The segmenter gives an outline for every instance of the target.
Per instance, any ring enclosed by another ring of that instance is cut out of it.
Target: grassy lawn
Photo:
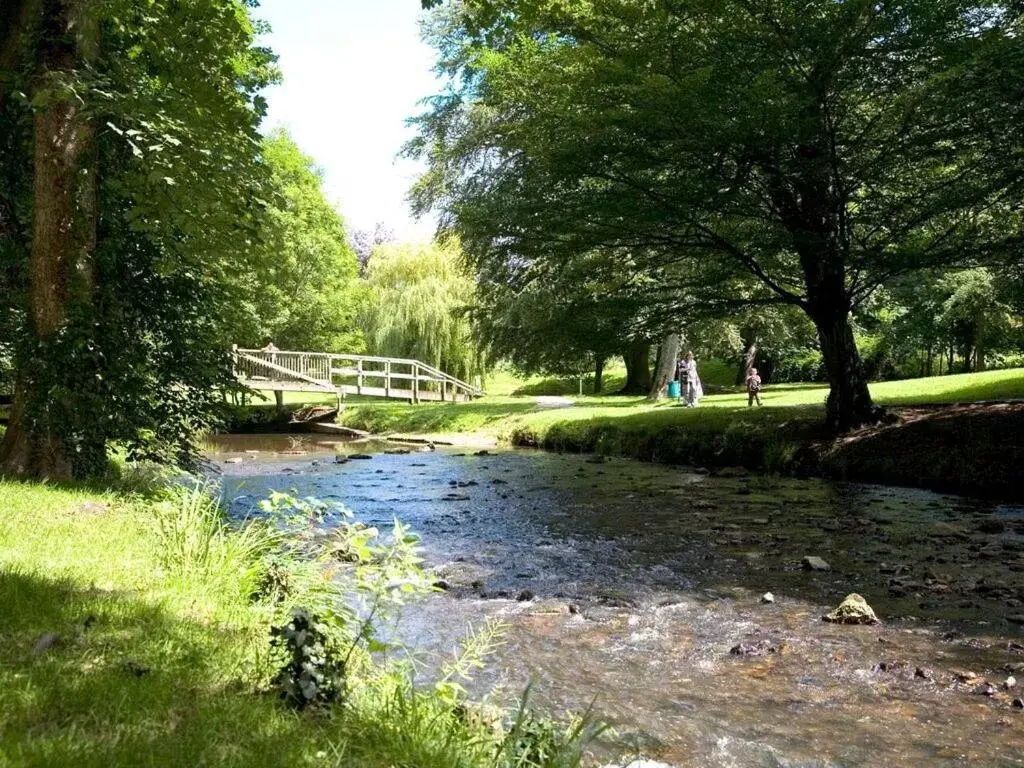
[[[657,428],[673,424],[712,430],[723,429],[741,413],[745,423],[765,423],[790,420],[819,418],[828,390],[821,384],[784,384],[766,387],[762,393],[764,409],[748,409],[746,394],[740,390],[704,397],[698,409],[685,409],[670,400],[652,404],[641,397],[597,396],[569,396],[575,407],[560,409],[539,408],[533,396],[490,395],[470,403],[410,405],[384,402],[350,405],[339,418],[342,423],[377,432],[441,433],[446,432],[479,432],[506,438],[518,430],[532,429],[542,434],[553,425],[597,420]],[[879,403],[891,405],[935,404],[1024,398],[1024,368],[871,384],[872,394]]]

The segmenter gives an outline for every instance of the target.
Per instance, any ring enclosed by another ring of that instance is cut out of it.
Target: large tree
[[[468,382],[484,373],[486,361],[482,346],[475,339],[468,315],[476,297],[473,278],[465,270],[457,242],[442,243],[399,243],[379,245],[373,251],[366,274],[367,291],[360,319],[369,352],[375,355],[416,359]]]
[[[10,425],[0,446],[0,472],[58,479],[103,471],[108,441],[121,440],[137,455],[176,456],[187,451],[192,433],[206,421],[217,387],[231,383],[227,351],[239,301],[237,274],[245,271],[260,211],[257,201],[263,181],[256,128],[263,107],[258,93],[274,76],[270,54],[254,45],[256,29],[244,0],[30,0],[2,18],[4,68],[0,102],[3,129],[0,199],[0,263],[7,279],[1,302],[0,322],[13,339],[17,383]]]
[[[746,303],[783,303],[801,308],[815,325],[829,379],[828,424],[842,430],[874,417],[872,402],[851,327],[850,313],[885,281],[919,268],[1004,259],[1021,245],[1019,202],[1024,173],[1021,149],[1024,32],[1019,4],[962,0],[752,2],[748,0],[543,0],[465,0],[443,5],[427,29],[452,84],[419,120],[420,136],[410,150],[430,160],[430,169],[413,193],[421,209],[436,208],[476,262],[528,259],[558,262],[598,248],[628,254],[648,271],[679,263],[695,264],[689,295],[725,307],[736,276],[755,278],[759,289],[743,294]]]
[[[349,244],[343,219],[327,199],[322,184],[322,175],[311,157],[304,154],[285,130],[277,129],[266,136],[262,143],[262,159],[269,173],[267,205],[259,221],[259,241],[253,244],[254,268],[244,277],[255,315],[251,331],[235,340],[242,345],[263,345],[270,342],[283,349],[354,353],[362,351],[363,339],[355,324],[360,297],[357,254]]]

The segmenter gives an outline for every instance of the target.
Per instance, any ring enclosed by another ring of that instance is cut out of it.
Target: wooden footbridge
[[[285,351],[269,346],[263,349],[232,348],[235,376],[244,386],[257,390],[334,393],[340,399],[348,395],[357,395],[405,400],[414,403],[425,401],[466,401],[484,394],[483,390],[420,361],[398,358],[307,352]]]

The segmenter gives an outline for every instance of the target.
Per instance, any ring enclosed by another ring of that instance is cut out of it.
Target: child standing
[[[746,379],[746,383],[748,395],[748,407],[751,407],[756,400],[758,407],[763,406],[759,394],[761,384],[761,380],[756,368],[750,368]]]

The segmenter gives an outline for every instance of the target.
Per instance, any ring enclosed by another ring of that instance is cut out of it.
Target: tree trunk
[[[673,331],[666,334],[663,338],[659,348],[655,375],[648,393],[648,399],[656,401],[664,397],[667,384],[673,378],[681,341],[679,333]]]
[[[830,428],[841,432],[849,430],[874,420],[876,416],[862,362],[858,353],[847,311],[831,313],[823,318],[814,318],[826,370],[829,378],[830,390],[826,403],[826,420]]]
[[[631,343],[623,353],[627,374],[626,382],[620,393],[624,395],[636,395],[647,394],[651,387],[650,356],[650,345],[648,341],[637,341]]]
[[[45,354],[67,324],[72,308],[90,304],[94,281],[92,257],[96,242],[97,206],[97,170],[93,127],[83,111],[79,96],[62,86],[94,49],[95,30],[88,17],[88,0],[43,0],[40,39],[38,45],[36,95],[46,92],[45,106],[35,113],[33,128],[33,230],[28,272],[29,282],[28,322],[31,347],[20,356],[15,398],[8,429],[0,445],[0,473],[26,477],[66,479],[73,475],[72,455],[85,466],[96,466],[96,450],[103,451],[103,440],[87,440],[78,446],[78,453],[72,452],[60,432],[60,408],[55,408],[48,394],[55,383],[73,391],[74,381],[63,381],[60,361]]]
[[[598,356],[595,360],[595,372],[593,390],[593,394],[601,394],[603,390],[603,375],[605,360],[603,357]]]
[[[749,369],[755,366],[756,358],[758,350],[756,333],[751,328],[744,328],[741,332],[741,337],[744,349],[735,381],[736,386],[744,385]]]

